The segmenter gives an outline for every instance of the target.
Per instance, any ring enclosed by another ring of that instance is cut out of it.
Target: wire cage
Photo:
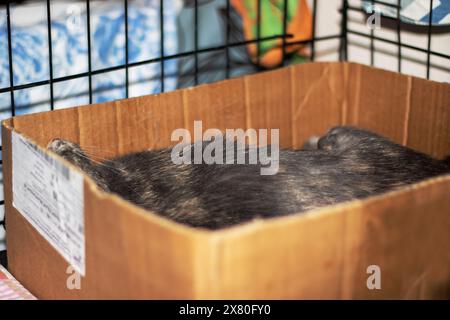
[[[249,62],[256,72],[267,69],[260,64],[259,59],[264,42],[276,39],[281,39],[282,60],[274,68],[280,67],[292,63],[288,47],[301,45],[310,48],[305,61],[317,61],[318,43],[334,40],[339,42],[337,53],[340,61],[348,61],[352,35],[369,40],[370,64],[375,65],[376,42],[396,46],[397,64],[396,71],[403,72],[402,64],[405,50],[417,51],[427,56],[424,65],[426,69],[425,77],[429,79],[433,56],[444,59],[448,65],[450,54],[432,50],[431,41],[436,28],[433,24],[433,9],[439,0],[429,0],[429,8],[428,21],[421,26],[421,32],[425,34],[427,39],[426,48],[402,41],[401,32],[405,25],[401,17],[401,0],[393,1],[355,1],[341,0],[339,9],[340,21],[339,29],[326,36],[317,36],[317,21],[319,0],[310,1],[312,24],[312,35],[308,40],[292,41],[292,35],[288,31],[288,8],[290,0],[281,1],[280,13],[282,17],[282,33],[269,36],[262,36],[262,0],[256,0],[257,11],[256,22],[256,37],[252,39],[234,37],[232,21],[233,10],[231,0],[227,0],[223,9],[225,40],[224,45],[205,47],[200,45],[199,36],[200,29],[199,22],[201,7],[207,0],[185,0],[184,5],[193,7],[193,24],[188,32],[193,34],[193,49],[173,54],[166,53],[165,41],[164,20],[167,0],[159,0],[159,56],[137,61],[130,60],[129,13],[129,1],[124,0],[122,4],[125,33],[123,49],[124,63],[102,68],[94,68],[92,53],[93,40],[91,33],[91,1],[85,0],[86,16],[87,71],[68,75],[59,76],[54,67],[55,54],[53,50],[52,33],[52,8],[50,0],[41,2],[46,9],[48,48],[48,79],[26,83],[15,83],[15,72],[13,60],[13,24],[11,11],[14,7],[22,5],[20,1],[2,1],[0,7],[5,9],[6,16],[7,58],[9,81],[8,86],[0,88],[0,94],[10,94],[10,116],[17,115],[19,107],[15,98],[15,92],[26,89],[45,86],[49,86],[49,110],[55,109],[55,85],[76,79],[87,78],[88,98],[89,103],[93,103],[96,92],[93,83],[93,77],[118,70],[125,71],[124,98],[130,97],[130,68],[159,63],[159,73],[158,77],[160,92],[168,91],[165,80],[168,73],[164,62],[179,59],[192,64],[192,71],[188,74],[190,81],[185,85],[195,85],[205,82],[201,77],[202,69],[199,58],[201,54],[218,52],[222,52],[224,78],[233,77],[232,70],[235,63],[230,53],[232,49],[240,47],[245,49],[246,45],[255,44],[257,49],[256,60]],[[384,6],[393,10],[394,14],[382,17],[384,23],[390,24],[396,35],[396,39],[390,39],[376,34],[373,29],[366,33],[352,28],[349,16],[352,12],[359,12],[367,16],[367,12],[363,8],[363,4]],[[3,218],[0,222],[0,228],[5,227],[5,222]],[[450,74],[449,70],[444,67],[444,71]],[[4,201],[0,199],[0,205],[3,206]],[[449,32],[448,28],[443,31]]]

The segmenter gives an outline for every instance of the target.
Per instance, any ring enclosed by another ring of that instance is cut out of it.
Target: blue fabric
[[[439,24],[439,22],[443,21],[449,14],[450,16],[450,0],[441,0],[438,6],[433,9],[432,12],[432,23],[435,24]],[[429,23],[430,15],[429,11],[420,21],[427,24]],[[439,2],[438,0],[436,1]]]
[[[430,17],[430,0],[401,0],[400,3],[401,10],[400,11],[400,18],[403,22],[418,25],[428,25]],[[450,25],[450,0],[433,0],[432,20],[431,22],[433,26],[442,25]],[[397,18],[397,8],[388,6],[381,4],[376,4],[372,5],[371,1],[363,1],[362,6],[366,12],[370,14],[374,11],[374,7],[381,11],[382,15],[393,18]],[[398,0],[385,0],[384,2],[396,5],[398,4]]]
[[[199,1],[198,14],[198,45],[199,49],[218,47],[226,45],[226,0],[217,0],[213,1]],[[198,54],[198,84],[208,83],[221,80],[226,78],[226,54],[225,50],[217,50],[204,53]],[[194,27],[194,9],[192,5],[183,7],[179,15],[178,22],[179,35],[178,40],[179,51],[184,52],[193,51],[195,48],[194,35],[193,31]],[[230,68],[230,77],[235,77],[256,72],[257,68],[252,63],[247,52],[247,47],[243,45],[229,48]],[[178,87],[182,88],[195,85],[194,77],[195,69],[195,56],[189,56],[180,59],[178,67]],[[242,22],[240,17],[232,6],[231,8],[230,17],[230,36],[229,43],[236,43],[245,41],[242,30]]]
[[[53,77],[57,78],[88,71],[87,27],[85,2],[71,2],[67,7],[73,7],[80,13],[71,21],[72,15],[52,13],[52,23]],[[125,25],[123,1],[91,1],[91,58],[93,70],[125,64]],[[21,26],[14,15],[18,13],[12,8],[12,39],[14,86],[49,79],[49,61],[47,19],[45,13],[37,24],[30,26]],[[149,59],[158,58],[160,54],[159,7],[160,0],[147,0],[143,1],[129,1],[128,13],[129,55],[129,63]],[[125,97],[125,69],[93,76],[93,102],[101,102],[118,99]],[[160,62],[129,69],[130,96],[135,96],[160,92]],[[87,78],[78,79],[54,84],[54,94],[57,108],[89,103]],[[48,110],[50,105],[49,85],[14,92],[15,94],[16,114]],[[177,52],[176,10],[172,7],[173,1],[164,1],[164,55],[171,55]],[[9,87],[9,69],[5,9],[0,14],[0,88]],[[10,117],[10,93],[0,94],[0,118]],[[177,60],[167,60],[164,65],[167,74],[174,74],[177,69]],[[176,76],[165,78],[165,90],[176,89]]]

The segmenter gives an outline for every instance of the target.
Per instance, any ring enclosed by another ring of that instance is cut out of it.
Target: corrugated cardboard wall
[[[220,82],[214,84],[176,91],[162,95],[147,96],[99,104],[92,107],[74,108],[14,118],[14,127],[44,146],[53,138],[57,137],[78,142],[89,152],[102,157],[150,148],[159,148],[171,145],[170,136],[173,129],[185,127],[192,131],[194,120],[203,120],[203,129],[216,128],[223,130],[229,128],[280,128],[280,142],[283,147],[301,147],[305,139],[314,134],[322,134],[332,126],[343,124],[357,125],[387,136],[396,141],[439,157],[450,154],[450,108],[446,107],[450,98],[450,91],[447,84],[440,84],[351,63],[314,63],[294,66],[273,71]]]

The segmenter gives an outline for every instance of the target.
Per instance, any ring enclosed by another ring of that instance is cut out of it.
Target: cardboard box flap
[[[348,102],[346,88],[347,70],[351,65],[335,63],[315,63],[313,64],[298,65],[291,68],[292,87],[291,91],[292,97],[292,125],[293,147],[298,148],[302,147],[304,141],[313,135],[322,135],[331,127],[344,124],[346,111]]]
[[[347,115],[345,123],[372,130],[410,148],[426,153],[434,157],[441,158],[450,155],[450,85],[421,79],[392,72],[373,68],[357,64],[350,63],[347,87],[349,109]]]
[[[406,142],[408,146],[414,149],[419,150],[437,158],[443,158],[450,155],[450,84],[433,82],[417,78],[412,78],[412,82],[411,97],[410,101],[411,105],[409,119],[409,123]]]
[[[387,137],[398,143],[405,144],[405,134],[407,130],[410,105],[411,83],[411,77],[387,71],[365,67],[360,65],[352,64],[350,81],[347,88],[350,99],[347,123],[371,130]]]

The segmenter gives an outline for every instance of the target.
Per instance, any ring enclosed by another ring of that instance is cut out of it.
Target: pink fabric
[[[36,300],[36,298],[27,290],[4,268],[0,264],[0,300]]]

